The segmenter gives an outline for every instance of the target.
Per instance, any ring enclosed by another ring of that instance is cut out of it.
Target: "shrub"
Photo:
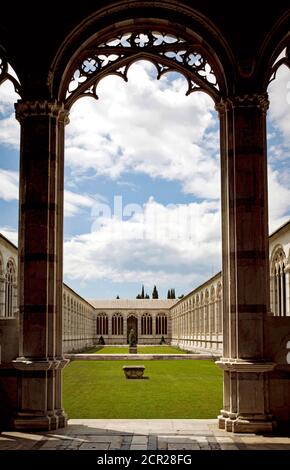
[[[160,340],[160,345],[164,344],[165,343],[165,339],[163,335]]]
[[[100,336],[98,343],[98,344],[103,345],[105,345],[105,341],[103,337],[104,336]]]

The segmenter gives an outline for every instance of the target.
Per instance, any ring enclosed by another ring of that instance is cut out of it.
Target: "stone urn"
[[[144,370],[145,370],[145,366],[141,365],[129,365],[127,366],[123,366],[123,370],[126,378],[129,379],[139,379],[143,378]]]

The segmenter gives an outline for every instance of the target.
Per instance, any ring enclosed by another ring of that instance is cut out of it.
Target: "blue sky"
[[[115,75],[100,81],[98,88],[99,101],[85,98],[75,103],[70,113],[70,123],[66,128],[64,281],[86,298],[134,298],[143,284],[150,295],[155,283],[161,296],[165,296],[168,288],[175,287],[178,295],[186,293],[220,269],[221,257],[220,232],[219,140],[218,123],[212,100],[205,94],[195,93],[186,98],[186,82],[180,74],[169,74],[157,81],[155,68],[147,62],[139,62],[130,67],[128,84]],[[290,123],[290,70],[282,68],[269,89],[271,104],[268,119],[269,188],[270,230],[276,229],[290,217],[290,182],[289,173]],[[19,127],[13,116],[13,103],[18,99],[8,81],[0,87],[0,231],[17,244],[18,206]]]

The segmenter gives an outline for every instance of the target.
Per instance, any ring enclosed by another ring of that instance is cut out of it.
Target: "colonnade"
[[[172,338],[172,344],[188,350],[202,350],[211,351],[214,353],[221,353],[222,349],[222,295],[221,272],[217,275],[178,301],[176,305],[171,310]]]
[[[94,312],[94,308],[87,302],[66,285],[64,285],[63,290],[63,351],[68,352],[77,351],[94,346],[96,342],[96,326]]]

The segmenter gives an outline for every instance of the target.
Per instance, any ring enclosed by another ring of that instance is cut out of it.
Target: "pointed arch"
[[[16,303],[17,288],[16,281],[17,277],[16,264],[14,258],[9,258],[9,259],[6,265],[5,278],[5,317],[14,317],[17,306]]]

